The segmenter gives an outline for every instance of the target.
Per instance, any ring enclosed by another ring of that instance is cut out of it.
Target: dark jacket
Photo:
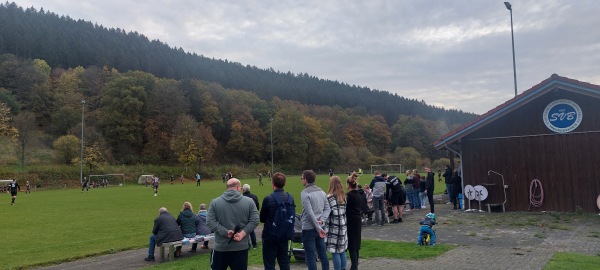
[[[456,174],[453,174],[451,178],[451,182],[453,189],[455,189],[459,191],[463,188],[461,187],[462,183],[462,178]],[[460,193],[462,192],[457,192]]]
[[[346,212],[347,223],[348,241],[348,250],[359,250],[361,243],[362,217],[361,209],[362,199],[360,194],[358,190],[351,190],[347,193]],[[362,189],[359,190],[362,191]]]
[[[196,216],[196,234],[199,235],[207,235],[211,233],[211,229],[207,226],[206,221],[207,211],[205,210],[200,210]]]
[[[431,228],[434,225],[438,223],[433,219],[428,217],[425,218],[418,223],[423,226],[427,226]]]
[[[193,212],[189,209],[185,209],[184,211],[180,212],[177,219],[177,223],[180,227],[181,230],[183,234],[190,234],[195,233],[196,229],[196,225],[195,224],[196,218]]]
[[[268,224],[272,223],[276,212],[277,206],[277,202],[271,195],[277,196],[278,199],[282,202],[287,201],[288,197],[288,193],[287,193],[282,189],[275,189],[272,194],[267,196],[263,199],[263,207],[260,211],[259,220],[263,223]],[[262,238],[265,239],[271,237],[269,233],[269,226],[264,225],[262,232]],[[281,240],[287,242],[287,239],[283,239]],[[292,202],[295,205],[294,201],[292,196]]]
[[[443,175],[443,176],[445,179],[445,184],[451,184],[452,173],[452,169],[448,166],[447,166]]]
[[[244,196],[251,198],[254,202],[256,206],[257,210],[261,209],[260,208],[259,206],[260,206],[258,199],[259,198],[255,195],[251,193],[249,192],[251,191],[246,191],[248,192],[244,192],[243,195]]]
[[[420,175],[418,173],[413,175],[413,189],[418,190],[420,189]]]
[[[426,189],[429,190],[434,190],[435,178],[435,173],[431,172],[429,172],[427,173],[426,182]]]
[[[168,242],[178,241],[183,239],[183,235],[178,225],[176,219],[172,215],[167,212],[163,212],[165,213],[160,213],[158,217],[154,221],[154,226],[152,232],[156,237],[156,245],[159,246],[163,243]]]
[[[369,186],[371,189],[374,197],[381,197],[385,196],[387,183],[385,179],[380,175],[378,175],[374,177]]]

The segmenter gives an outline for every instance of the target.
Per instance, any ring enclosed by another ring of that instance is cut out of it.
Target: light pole
[[[270,122],[271,126],[270,128],[270,132],[271,150],[271,177],[274,173],[274,169],[273,154],[274,151],[273,146],[273,120],[271,117]]]
[[[81,102],[82,106],[81,131],[81,140],[80,159],[80,185],[82,184],[83,180],[83,160],[84,134],[84,116],[85,100],[82,100]]]
[[[512,47],[513,67],[514,81],[515,97],[517,94],[517,88],[516,69],[515,58],[514,39],[513,25],[512,12],[512,7],[510,3],[508,2],[504,2],[504,3],[506,7],[510,12],[511,22],[511,29]]]

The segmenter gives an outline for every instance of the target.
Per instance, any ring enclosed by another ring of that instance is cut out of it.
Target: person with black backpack
[[[295,211],[295,206],[293,197],[283,189],[286,183],[286,177],[283,173],[277,172],[273,174],[271,183],[274,191],[263,199],[263,207],[261,208],[259,217],[260,221],[265,224],[262,233],[262,245],[264,269],[271,270],[275,270],[275,261],[277,260],[280,270],[290,269],[290,258],[288,252],[288,241],[292,239],[294,233]]]

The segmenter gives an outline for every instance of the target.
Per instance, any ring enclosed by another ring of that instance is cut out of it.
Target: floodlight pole
[[[273,154],[274,151],[273,146],[273,118],[271,118],[270,121],[270,132],[271,150],[271,177],[274,173],[274,169]]]
[[[84,133],[84,116],[85,100],[82,100],[81,102],[82,106],[81,131],[81,140],[80,159],[80,186],[83,182],[83,161]]]
[[[506,7],[510,12],[511,24],[511,29],[512,47],[513,67],[514,82],[515,96],[517,96],[517,86],[516,71],[515,56],[514,39],[513,24],[512,11],[512,7],[510,3],[508,2],[504,2],[504,3]]]

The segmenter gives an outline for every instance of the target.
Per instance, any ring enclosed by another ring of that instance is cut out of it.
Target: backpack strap
[[[273,195],[275,194],[273,193],[271,193],[270,196],[275,200],[278,205],[281,203],[277,197]],[[291,203],[291,197],[288,192],[285,193],[288,195],[288,200],[287,198],[288,203]]]

